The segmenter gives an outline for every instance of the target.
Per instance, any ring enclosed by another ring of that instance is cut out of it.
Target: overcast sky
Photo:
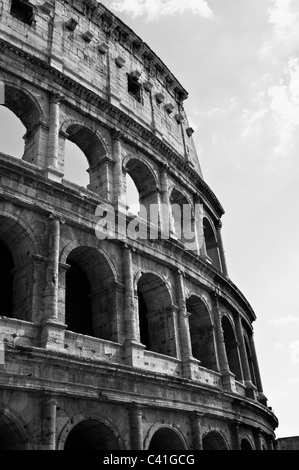
[[[226,212],[223,218],[223,238],[230,278],[246,296],[256,313],[258,319],[254,324],[256,345],[265,393],[280,423],[276,433],[277,437],[299,435],[299,310],[298,305],[299,217],[298,213],[299,191],[299,0],[103,0],[102,2],[116,14],[142,38],[164,62],[190,94],[185,106],[190,123],[195,131],[194,137],[204,178],[221,202]],[[0,150],[9,152],[4,138],[9,134],[7,117],[0,119]]]

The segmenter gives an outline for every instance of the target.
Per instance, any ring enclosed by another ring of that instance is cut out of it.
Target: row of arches
[[[51,152],[51,142],[45,147],[41,148],[46,136],[51,132],[51,124],[46,123],[43,112],[40,106],[30,94],[15,85],[5,83],[4,103],[0,106],[0,152],[18,156],[28,162],[41,166],[45,166]],[[110,176],[105,175],[106,169],[100,166],[104,156],[109,156],[112,151],[109,146],[96,130],[88,127],[86,123],[73,120],[66,120],[60,127],[60,148],[64,147],[63,153],[64,157],[58,168],[64,175],[64,179],[99,193],[107,198],[107,187]],[[182,242],[185,247],[200,254],[218,269],[223,270],[218,238],[212,219],[207,214],[203,219],[203,237],[196,232],[194,200],[183,190],[173,185],[168,188],[168,202],[171,206],[170,215],[172,236]],[[161,204],[161,198],[159,194],[161,183],[154,170],[146,160],[139,155],[123,159],[123,174],[118,186],[120,198],[125,198],[128,214],[138,215],[142,218],[147,217],[147,223],[151,221],[150,206]],[[162,227],[162,215],[160,210],[156,222]],[[146,217],[140,208],[144,208],[146,212]],[[200,252],[202,240],[204,245]]]
[[[123,342],[125,332],[121,330],[123,311],[124,292],[120,293],[118,286],[119,273],[117,275],[113,260],[100,249],[88,246],[70,246],[66,243],[67,250],[62,250],[63,267],[59,277],[59,317],[71,332],[115,342]],[[36,277],[33,256],[33,250],[29,235],[19,223],[8,217],[2,216],[0,234],[0,281],[5,288],[0,291],[0,315],[28,321],[34,321],[32,313],[36,285],[33,281]],[[134,286],[134,297],[139,341],[144,345],[146,350],[173,357],[178,357],[179,330],[176,321],[178,299],[176,299],[166,278],[154,272],[142,269],[135,277]],[[189,293],[186,298],[185,307],[189,321],[188,327],[193,358],[198,360],[201,366],[214,371],[219,371],[217,343],[215,332],[215,320],[205,300],[197,293]],[[242,381],[243,377],[235,326],[229,316],[223,315],[222,326],[227,357],[230,369],[235,375],[237,380]],[[251,367],[252,382],[256,384],[254,364],[251,358],[250,345],[245,329],[243,327],[247,351],[247,360]],[[38,292],[47,292],[47,286],[43,284]],[[47,283],[45,275],[43,282]]]
[[[121,437],[110,421],[92,416],[88,418],[83,415],[72,418],[71,423],[67,423],[57,437],[57,441],[54,447],[58,450],[72,451],[77,450],[106,451],[121,450],[125,448]],[[155,423],[147,433],[143,443],[143,449],[154,452],[165,451],[181,451],[188,450],[189,446],[184,436],[177,426]],[[32,449],[31,437],[25,434],[23,425],[7,414],[3,414],[0,418],[0,450],[28,450]],[[202,450],[232,450],[226,439],[219,430],[211,430],[203,434],[201,446]],[[254,444],[250,437],[245,436],[240,439],[240,445],[239,450],[255,450]],[[261,450],[267,450],[267,444],[263,441]],[[40,444],[35,444],[38,448]]]

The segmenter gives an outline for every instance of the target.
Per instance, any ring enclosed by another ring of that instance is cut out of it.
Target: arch
[[[127,172],[126,175],[126,203],[127,211],[131,214],[138,215],[140,211],[140,198],[139,193],[134,181],[131,176]]]
[[[26,131],[26,129],[20,119],[8,108],[4,106],[0,106],[0,150],[1,154],[9,155],[17,158],[22,159],[24,152],[24,141],[23,137]]]
[[[256,375],[255,370],[255,366],[251,351],[250,342],[246,331],[243,328],[243,333],[247,360],[249,366],[249,370],[252,383],[256,386],[257,386]]]
[[[108,154],[108,150],[106,145],[98,131],[91,127],[87,126],[85,122],[73,119],[65,120],[61,127],[61,133],[66,136],[66,138],[78,146],[82,151],[86,157],[90,168],[96,165],[100,162],[101,157]]]
[[[60,434],[57,446],[58,450],[120,450],[124,448],[119,434],[111,420],[93,411],[84,411],[69,419]]]
[[[145,208],[146,212],[140,212],[140,217],[146,219],[149,223],[150,219],[150,206],[154,205],[158,208],[158,198],[157,189],[159,186],[156,176],[152,168],[144,158],[128,155],[123,159],[123,167],[125,171],[132,179],[139,194],[139,203],[142,208]],[[158,219],[157,221],[150,221],[153,223],[159,224],[159,215],[157,213]]]
[[[25,427],[25,424],[19,416],[4,407],[2,409],[0,406],[0,451],[5,450],[29,450],[29,441],[28,437],[24,431]]]
[[[248,436],[243,436],[241,440],[241,442],[240,446],[241,450],[254,450],[254,446],[251,440]]]
[[[230,320],[226,315],[222,315],[222,322],[221,320],[222,326],[226,353],[229,366],[231,372],[235,375],[236,379],[240,381],[243,380],[241,367],[236,337],[234,329]]]
[[[165,451],[170,450],[174,451],[179,450],[187,450],[188,448],[187,443],[183,435],[179,429],[173,424],[155,423],[149,430],[145,439],[144,444],[144,449],[152,451],[158,451],[160,450]]]
[[[43,121],[43,113],[39,104],[33,95],[21,87],[6,80],[3,80],[4,86],[4,102],[0,104],[8,109],[18,118],[25,128],[27,133],[21,138],[25,140],[22,146],[24,150],[22,153],[21,158],[34,164],[36,160],[36,154],[38,154],[39,134],[38,124]]]
[[[184,245],[190,244],[194,239],[195,234],[194,221],[194,208],[192,203],[189,198],[185,193],[173,186],[170,190],[170,199],[175,235]]]
[[[214,430],[212,430],[203,436],[202,442],[203,450],[229,450],[229,448],[225,439],[222,434],[218,431]]]
[[[96,247],[92,244],[88,243],[84,243],[84,247],[96,250],[103,258],[108,265],[113,274],[114,279],[118,282],[119,282],[118,276],[119,277],[117,270],[113,261],[105,249]],[[61,263],[66,264],[67,260],[67,258],[72,251],[83,246],[76,241],[72,241],[66,243],[61,250],[59,259]]]
[[[21,121],[27,130],[31,130],[38,124],[40,120],[44,120],[44,114],[42,109],[37,99],[26,89],[4,78],[0,79],[4,85],[4,106],[10,109]]]
[[[218,371],[216,353],[211,315],[206,305],[199,296],[193,294],[186,299],[186,306],[189,317],[189,323],[192,351],[192,356],[201,362],[201,366],[217,371]]]
[[[114,273],[106,259],[96,248],[92,248],[85,246],[81,246],[73,249],[68,255],[65,263],[70,266],[66,273],[65,292],[65,321],[71,331],[112,341],[116,341],[117,336],[116,287],[115,277]]]
[[[218,247],[217,239],[214,228],[213,224],[209,219],[206,214],[205,214],[203,218],[203,225],[204,237],[207,255],[211,259],[212,265],[216,267],[217,269],[221,270],[221,265]]]
[[[176,357],[176,351],[172,305],[171,295],[164,279],[160,276],[151,272],[142,272],[138,279],[137,286],[138,307],[139,321],[140,341],[150,350],[162,354]]]
[[[23,320],[30,321],[32,316],[32,307],[31,303],[33,292],[33,285],[32,281],[33,275],[33,261],[32,256],[34,252],[34,245],[30,236],[29,230],[17,216],[7,216],[1,215],[7,211],[0,211],[0,248],[1,262],[0,275],[1,279],[0,308],[0,315]]]

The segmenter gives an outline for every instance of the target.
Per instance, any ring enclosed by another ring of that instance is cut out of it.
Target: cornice
[[[33,56],[29,53],[20,49],[1,39],[0,40],[0,54],[6,50],[15,55],[19,56],[38,69],[49,75],[50,84],[54,82],[63,88],[70,90],[82,99],[86,100],[89,105],[93,105],[118,123],[124,136],[124,140],[127,140],[129,143],[134,142],[126,132],[127,126],[132,131],[134,128],[139,140],[143,140],[145,144],[149,144],[156,150],[175,164],[176,168],[189,178],[203,194],[216,210],[220,217],[224,214],[224,210],[216,196],[210,188],[194,169],[177,153],[151,131],[147,129],[124,112],[110,103],[106,100],[56,69],[52,67],[44,61],[39,58]],[[114,130],[115,126],[111,127],[106,124],[110,131]],[[68,101],[66,93],[64,102]],[[47,91],[55,92],[55,89]]]

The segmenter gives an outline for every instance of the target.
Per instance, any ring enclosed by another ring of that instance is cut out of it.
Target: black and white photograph
[[[299,1],[289,0],[0,0],[0,450],[94,451],[99,466],[200,465],[201,451],[253,450],[280,451],[299,450],[299,213]]]

